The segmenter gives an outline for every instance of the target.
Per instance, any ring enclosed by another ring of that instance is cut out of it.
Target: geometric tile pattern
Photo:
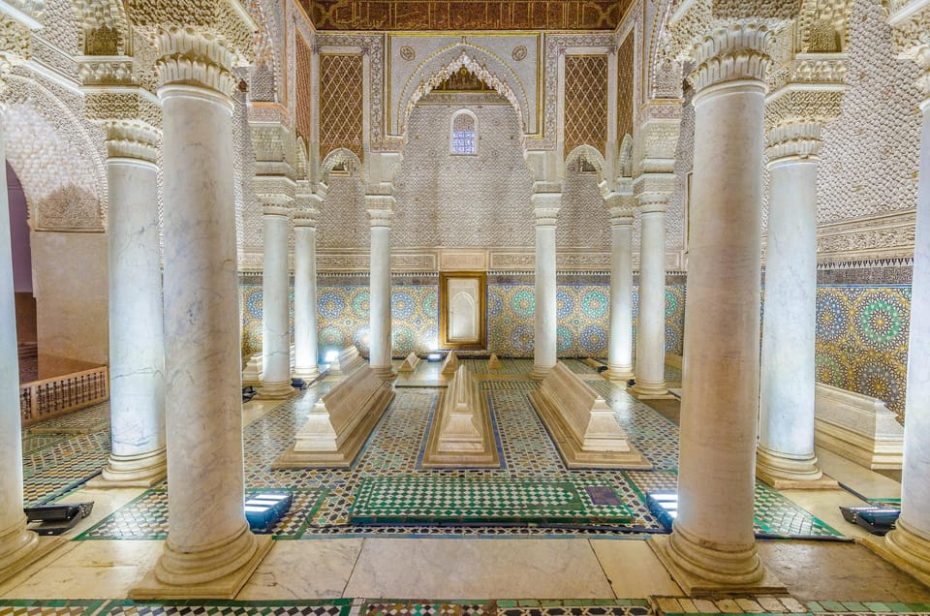
[[[735,615],[752,614],[776,614],[818,616],[871,616],[883,614],[930,616],[930,604],[922,603],[811,601],[802,603],[786,595],[778,596],[742,596],[730,598],[710,598],[692,601],[673,598],[601,600],[588,599],[572,600],[502,600],[413,601],[388,599],[358,600],[342,598],[311,601],[283,600],[244,601],[205,600],[142,602],[127,600],[100,601],[60,600],[0,600],[0,616],[307,616],[473,616],[670,616],[674,614],[722,613]]]
[[[911,291],[910,286],[894,286],[837,285],[818,287],[816,312],[817,326],[816,349],[817,381],[881,399],[903,422],[906,385],[907,348],[910,319]]]
[[[305,424],[313,402],[333,388],[332,381],[317,382],[298,397],[283,403],[243,429],[246,490],[286,490],[295,496],[291,512],[272,532],[278,539],[329,536],[411,535],[496,536],[581,536],[662,531],[662,526],[649,512],[642,495],[645,490],[676,486],[678,427],[610,382],[597,378],[592,368],[579,361],[568,362],[608,402],[633,443],[655,467],[653,471],[568,470],[527,396],[537,385],[525,376],[510,374],[513,363],[528,371],[532,362],[505,360],[498,374],[487,374],[487,360],[466,360],[464,365],[487,377],[479,379],[499,440],[502,467],[485,469],[425,469],[418,467],[431,416],[435,413],[439,395],[436,387],[400,388],[351,469],[271,470],[273,461],[293,443],[295,433]],[[166,530],[166,494],[163,485],[148,491],[83,534],[82,539],[163,537]],[[760,486],[756,515],[758,532],[773,535],[831,536],[836,532],[774,491]],[[99,469],[105,461],[105,450],[96,458],[84,454],[64,462],[57,476],[48,475],[48,482],[69,474],[77,478]],[[352,522],[352,514],[361,515],[373,513],[363,524]],[[40,469],[40,478],[55,468]],[[393,516],[404,524],[387,522]],[[40,486],[34,479],[27,486]]]
[[[557,288],[557,309],[558,313],[557,350],[559,357],[606,357],[609,326],[609,280],[601,275],[594,283],[561,282]],[[492,283],[488,285],[488,349],[506,358],[531,358],[533,354],[535,299],[534,285],[525,283]],[[413,351],[424,354],[438,348],[438,282],[420,282],[413,284],[397,278],[392,287],[392,356],[401,358]],[[320,353],[354,344],[365,354],[369,348],[369,285],[361,282],[357,284],[321,284],[318,288],[318,314]],[[240,280],[243,355],[250,356],[261,348],[263,296],[260,280]],[[683,341],[685,294],[684,284],[669,284],[666,289],[666,351],[681,354]],[[638,312],[638,290],[634,289],[634,341],[636,319]],[[518,373],[522,368],[507,366]]]
[[[168,504],[167,491],[162,488],[147,491],[130,503],[82,534],[78,539],[141,540],[159,540],[167,537],[168,527]],[[277,539],[292,539],[301,537],[320,499],[321,490],[301,490],[292,492],[293,499],[291,507],[288,512],[272,529],[271,534]]]
[[[103,403],[93,407],[44,421],[23,430],[23,452],[24,498],[26,506],[33,506],[53,501],[69,493],[100,472],[107,460],[110,448],[108,419],[109,413],[109,403]]]
[[[538,480],[444,478],[440,479],[409,477],[366,479],[362,481],[351,512],[351,521],[359,523],[382,522],[543,522],[622,523],[631,521],[630,511],[622,503],[618,495],[608,486],[588,486],[581,478],[557,482]],[[598,504],[592,497],[595,489],[606,493],[608,502]]]

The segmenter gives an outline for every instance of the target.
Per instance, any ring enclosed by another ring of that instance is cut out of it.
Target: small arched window
[[[471,111],[463,109],[455,113],[452,118],[450,140],[450,152],[454,155],[477,155],[477,118]]]

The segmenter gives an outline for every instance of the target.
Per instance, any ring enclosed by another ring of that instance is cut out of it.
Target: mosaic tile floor
[[[602,600],[496,600],[428,601],[341,599],[310,601],[204,601],[141,603],[130,601],[32,601],[28,600],[0,601],[0,616],[672,616],[680,614],[721,613],[736,616],[748,614],[774,614],[816,616],[872,616],[876,614],[930,616],[930,604],[822,601],[802,603],[788,597],[746,597],[694,600],[659,597],[652,600],[640,599]]]
[[[105,464],[109,453],[109,405],[105,403],[90,408],[42,422],[23,431],[24,499],[27,507],[54,501],[74,490],[91,478],[97,475]]]
[[[296,501],[288,517],[273,532],[278,539],[382,535],[425,536],[576,536],[666,532],[644,504],[646,490],[675,487],[678,427],[606,380],[589,381],[609,402],[634,443],[655,466],[656,471],[567,471],[526,395],[536,384],[517,372],[512,378],[481,382],[499,432],[503,464],[499,469],[422,469],[417,465],[430,415],[438,400],[437,388],[398,388],[396,397],[351,469],[271,470],[271,464],[292,442],[295,432],[303,425],[313,402],[334,385],[325,380],[257,420],[244,430],[246,484],[249,490],[272,489],[293,491]],[[82,539],[151,539],[165,536],[166,488],[150,490],[82,535]],[[839,533],[773,490],[757,486],[756,530],[760,535],[780,537],[840,537]],[[486,371],[486,360],[467,360],[466,365],[480,374]],[[519,515],[513,499],[524,499],[524,515]],[[592,369],[580,361],[572,365],[579,372]],[[536,484],[548,488],[536,493],[526,487]],[[528,369],[530,361],[513,363]]]

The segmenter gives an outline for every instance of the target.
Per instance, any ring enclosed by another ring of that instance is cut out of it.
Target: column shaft
[[[930,584],[930,435],[930,358],[926,352],[930,342],[930,312],[926,308],[930,303],[930,97],[922,105],[923,121],[919,176],[915,259],[913,271],[911,318],[910,322],[904,444],[904,458],[902,474],[902,513],[894,530],[882,540],[874,540],[868,544],[894,563],[926,584]],[[925,60],[926,69],[930,69],[930,49]],[[925,77],[930,94],[930,72]]]
[[[636,384],[633,391],[637,396],[645,398],[668,396],[665,380],[665,320],[666,288],[665,252],[665,204],[667,196],[650,194],[641,197],[641,233],[639,307],[636,352]]]
[[[318,367],[317,297],[316,268],[316,229],[312,221],[295,220],[295,297],[294,301],[295,311],[295,376],[305,379],[313,379],[319,374]]]
[[[26,530],[26,520],[23,510],[23,471],[21,417],[19,394],[19,374],[15,311],[15,292],[14,288],[4,133],[0,128],[0,243],[0,581],[16,572],[37,548],[38,538],[36,534]]]
[[[535,284],[534,367],[531,376],[536,379],[543,379],[557,363],[557,260],[556,227],[557,216],[561,202],[561,192],[554,192],[554,187],[549,187],[546,192],[538,192],[532,196],[536,220],[535,259]]]
[[[385,381],[394,377],[391,361],[392,357],[391,272],[391,211],[384,209],[369,209],[371,229],[370,284],[370,365]]]
[[[263,311],[262,374],[258,398],[277,399],[291,397],[296,392],[290,385],[290,343],[288,313],[289,282],[288,275],[288,244],[290,225],[287,208],[278,206],[266,206],[263,215],[264,247],[263,290]]]
[[[610,317],[610,331],[608,355],[608,368],[607,375],[614,380],[625,381],[633,377],[633,325],[632,302],[633,280],[632,245],[632,225],[633,219],[631,213],[619,212],[612,215],[611,244]]]
[[[157,168],[153,161],[112,156],[107,162],[110,207],[108,219],[110,396],[111,436],[111,456],[99,479],[91,484],[98,487],[150,486],[164,479],[166,472],[165,433],[165,370],[162,281],[157,202]]]
[[[819,163],[816,157],[803,158],[791,157],[774,160],[770,165],[770,192],[761,367],[761,418],[757,474],[767,482],[787,487],[788,483],[815,482],[823,477],[814,454],[815,401],[815,343],[817,267],[817,180]]]
[[[695,47],[695,140],[690,253],[685,331],[678,488],[679,511],[671,537],[655,540],[656,551],[686,593],[743,588],[763,591],[780,587],[767,573],[756,551],[754,531],[755,458],[759,399],[761,276],[761,218],[764,133],[765,76],[769,61],[767,50],[770,34],[765,27],[749,23],[736,23],[716,30]]]
[[[166,394],[169,490],[168,495],[169,530],[165,550],[154,571],[159,583],[178,586],[204,584],[235,573],[255,558],[259,547],[245,520],[243,506],[244,490],[241,399],[239,363],[238,288],[233,182],[232,102],[227,95],[204,88],[168,85],[159,89],[164,111],[165,220],[165,323],[167,386]]]

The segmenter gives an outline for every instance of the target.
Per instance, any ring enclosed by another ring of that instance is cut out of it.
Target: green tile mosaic
[[[390,522],[480,522],[519,522],[534,523],[553,522],[597,524],[605,523],[622,524],[632,521],[632,514],[609,485],[591,485],[577,479],[556,482],[544,480],[487,480],[460,478],[436,479],[401,477],[362,480],[354,503],[350,511],[350,520],[355,523]],[[595,504],[594,490],[606,491],[605,504]]]

